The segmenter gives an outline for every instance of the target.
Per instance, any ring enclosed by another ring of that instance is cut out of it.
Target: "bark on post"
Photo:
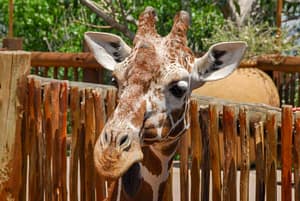
[[[20,200],[20,195],[22,183],[21,175],[22,169],[22,157],[21,148],[22,150],[21,142],[22,120],[24,109],[24,99],[26,91],[26,77],[29,73],[30,67],[30,54],[25,52],[14,52],[4,51],[0,53],[0,118],[1,116],[0,125],[0,196],[1,200]]]

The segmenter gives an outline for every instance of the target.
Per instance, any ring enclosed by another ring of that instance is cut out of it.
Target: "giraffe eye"
[[[116,78],[114,77],[112,77],[111,82],[111,84],[117,88],[118,88],[118,82]]]
[[[186,93],[188,88],[187,82],[183,81],[180,81],[176,83],[172,86],[171,86],[169,90],[172,94],[174,96],[178,98],[179,98],[183,97]]]

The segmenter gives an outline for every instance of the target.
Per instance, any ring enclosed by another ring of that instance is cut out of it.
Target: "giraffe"
[[[131,48],[119,37],[113,34],[98,32],[86,32],[84,38],[89,48],[93,53],[97,61],[105,68],[112,71],[113,82],[118,90],[118,104],[106,123],[100,135],[95,144],[94,153],[94,161],[97,172],[105,177],[116,181],[108,196],[108,200],[119,201],[135,201],[139,200],[150,201],[161,201],[167,179],[174,155],[178,146],[180,137],[189,126],[188,112],[190,95],[192,90],[201,86],[206,82],[221,79],[227,76],[238,66],[247,47],[246,42],[224,42],[213,45],[203,57],[195,58],[192,52],[187,46],[187,32],[189,25],[189,16],[187,12],[181,10],[174,18],[174,24],[169,34],[163,37],[158,34],[155,27],[157,19],[155,11],[152,7],[148,7],[139,15],[138,29]]]

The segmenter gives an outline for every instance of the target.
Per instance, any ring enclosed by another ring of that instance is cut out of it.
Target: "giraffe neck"
[[[173,159],[177,149],[178,143],[178,139],[171,142],[166,142],[162,145],[161,143],[143,147],[144,159],[142,162],[134,164],[123,177],[119,179],[114,185],[108,200],[111,201],[136,201],[140,200],[147,201],[162,201],[163,195],[165,189],[165,185],[169,176],[169,171],[171,167]]]

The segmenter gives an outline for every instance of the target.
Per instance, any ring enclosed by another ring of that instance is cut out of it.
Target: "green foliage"
[[[151,6],[155,8],[159,19],[157,23],[157,27],[158,33],[163,36],[168,34],[172,27],[173,23],[173,19],[177,12],[181,10],[187,10],[191,15],[191,26],[188,34],[189,42],[189,46],[195,51],[201,51],[203,48],[203,41],[202,39],[210,36],[214,33],[214,29],[217,25],[221,25],[224,21],[222,14],[217,6],[213,2],[213,0],[204,0],[206,1],[194,0],[187,1],[177,0],[171,1],[167,0],[163,0],[159,1],[155,0],[129,0],[122,2],[122,5],[125,9],[134,19],[138,19],[139,14],[148,6]],[[131,31],[135,33],[137,26],[133,23],[131,23],[124,19],[121,13],[121,9],[120,5],[118,1],[112,1],[112,4],[109,4],[102,0],[96,2],[100,5],[100,7],[109,12],[115,13],[115,17],[120,24],[124,24],[128,26]],[[128,43],[132,42],[127,40]]]
[[[71,2],[67,0],[62,1],[52,0],[15,0],[14,7],[14,36],[24,38],[24,50],[41,51],[50,51],[75,52],[82,51],[82,41],[84,32],[91,29],[83,24],[78,23],[79,20],[93,24],[99,24],[101,21],[97,18],[95,14],[91,13],[85,8],[78,4],[77,0]],[[0,14],[0,24],[2,23],[0,30],[0,38],[7,36],[7,29],[2,27],[8,27],[8,0],[0,0],[1,10],[4,10]]]
[[[210,45],[214,44],[218,42],[229,41],[246,41],[248,44],[248,50],[246,53],[245,58],[249,58],[260,55],[265,54],[272,54],[281,53],[285,51],[289,51],[294,50],[293,41],[288,41],[290,42],[280,44],[276,35],[276,27],[272,27],[266,22],[258,24],[255,24],[250,21],[245,25],[241,27],[236,26],[232,21],[226,21],[223,25],[217,28],[215,33],[209,38],[205,39],[206,49],[208,49]],[[283,29],[282,34],[282,38],[286,38],[286,33]]]

